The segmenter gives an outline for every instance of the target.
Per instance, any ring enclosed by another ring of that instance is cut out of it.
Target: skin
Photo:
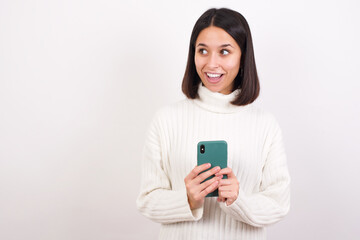
[[[219,92],[223,94],[230,94],[233,88],[234,80],[239,71],[240,65],[241,52],[240,48],[234,39],[225,31],[217,27],[211,26],[201,31],[196,42],[195,63],[197,72],[206,88],[214,92]],[[217,200],[220,202],[225,202],[229,206],[237,199],[239,192],[239,183],[231,168],[220,169],[216,166],[212,168],[210,164],[203,164],[192,169],[192,171],[188,174],[184,180],[186,187],[189,205],[192,210],[203,206],[205,197],[209,193],[217,189],[219,190],[219,196]],[[214,74],[222,74],[220,78],[216,79],[209,79],[207,73]],[[215,177],[202,183],[201,182],[211,175],[215,175]],[[222,179],[223,175],[227,175],[229,179]],[[206,170],[206,172],[201,172]]]
[[[218,189],[219,193],[219,196],[217,200],[220,202],[226,202],[227,206],[231,205],[237,199],[239,192],[239,182],[236,177],[231,168],[224,168],[216,174],[215,173],[215,177],[221,177],[221,179],[223,175],[227,175],[229,179],[223,179],[219,180],[219,185]]]
[[[195,62],[196,70],[203,84],[210,90],[214,92],[219,92],[225,94],[229,94],[232,92],[234,80],[238,73],[240,68],[241,50],[239,46],[236,42],[226,31],[221,28],[213,26],[203,29],[200,33],[195,44]],[[207,74],[222,74],[219,81],[211,80]]]
[[[204,203],[205,196],[209,193],[213,191],[218,188],[219,182],[222,176],[218,176],[206,181],[207,182],[200,183],[208,177],[212,175],[216,174],[220,172],[220,167],[215,167],[209,170],[208,169],[212,166],[208,163],[196,167],[188,174],[184,180],[187,192],[188,200],[191,209],[200,208]],[[206,172],[200,174],[200,172],[204,171],[207,170]]]

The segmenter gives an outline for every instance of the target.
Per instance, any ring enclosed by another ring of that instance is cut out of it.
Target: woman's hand
[[[219,172],[221,168],[215,167],[205,172],[203,172],[211,167],[211,164],[207,163],[196,167],[188,174],[184,180],[185,182],[188,200],[191,210],[201,207],[203,205],[205,196],[209,193],[213,192],[218,187],[219,181],[223,176],[214,177],[204,182],[203,181],[207,178]]]
[[[215,175],[217,177],[222,177],[222,175],[227,175],[228,177],[229,178],[220,180],[218,189],[219,193],[218,201],[221,202],[225,202],[225,200],[228,206],[232,204],[237,199],[239,192],[239,183],[231,168],[224,168]]]

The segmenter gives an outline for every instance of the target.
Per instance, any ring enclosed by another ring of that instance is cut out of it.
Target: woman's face
[[[225,94],[231,93],[233,86],[234,80],[238,73],[240,66],[241,50],[236,42],[226,31],[221,28],[213,26],[203,29],[198,36],[195,46],[195,63],[197,72],[202,82],[207,88],[213,92],[219,92]]]

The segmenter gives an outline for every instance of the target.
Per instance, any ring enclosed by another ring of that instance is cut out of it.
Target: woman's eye
[[[223,49],[222,51],[221,49],[221,54],[224,55],[228,55],[229,53],[229,51],[225,49]]]
[[[204,55],[208,53],[206,49],[200,49],[199,52]]]

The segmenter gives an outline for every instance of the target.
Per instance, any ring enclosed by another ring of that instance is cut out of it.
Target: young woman
[[[159,239],[266,239],[264,227],[280,220],[288,213],[290,202],[290,181],[282,139],[281,131],[277,122],[272,115],[252,105],[258,96],[260,87],[255,63],[251,33],[245,18],[237,12],[223,8],[207,10],[196,22],[191,37],[187,65],[182,85],[182,89],[187,98],[177,103],[161,109],[156,115],[150,127],[145,145],[142,166],[142,180],[141,191],[137,201],[138,210],[151,220],[162,223]],[[209,140],[225,140],[228,145],[228,168],[221,169],[217,166],[205,164],[197,166],[197,142]],[[219,197],[207,197],[205,195],[218,189]],[[210,180],[203,181],[214,174]]]

